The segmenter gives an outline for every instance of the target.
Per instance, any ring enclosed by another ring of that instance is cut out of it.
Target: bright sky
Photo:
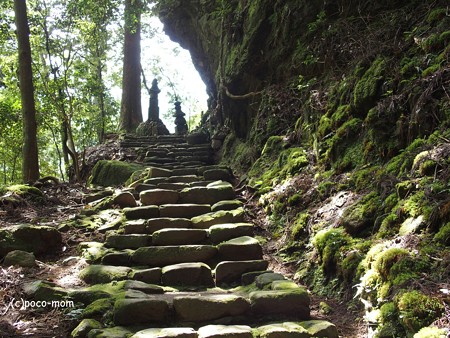
[[[170,82],[174,84],[175,92],[180,98],[182,110],[186,115],[185,117],[188,122],[190,116],[198,115],[207,109],[207,100],[206,87],[192,63],[190,53],[171,40],[163,31],[163,25],[157,17],[145,18],[150,24],[155,33],[141,32],[141,62],[145,75],[148,87],[156,76],[160,78],[158,85],[161,91],[158,97],[161,118],[170,132],[174,133],[174,118],[165,119],[163,115],[169,111],[173,116],[174,106],[169,102],[174,91],[171,87]],[[148,117],[149,96],[144,86],[142,86],[142,109],[144,122]],[[113,91],[113,95],[120,100],[121,94],[121,89],[117,89]],[[196,126],[189,126],[192,129]]]

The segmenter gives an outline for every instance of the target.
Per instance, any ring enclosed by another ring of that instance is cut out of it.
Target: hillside
[[[347,302],[350,308],[364,305],[365,321],[370,335],[378,337],[439,337],[438,329],[421,329],[428,326],[449,328],[450,232],[449,158],[450,152],[450,69],[449,64],[450,18],[447,2],[359,1],[345,0],[331,3],[319,1],[168,1],[161,2],[157,10],[168,35],[190,51],[194,64],[208,87],[210,111],[203,128],[209,130],[216,145],[221,144],[221,162],[232,166],[255,205],[255,218],[268,235],[268,243],[274,257],[279,260],[315,293]]]

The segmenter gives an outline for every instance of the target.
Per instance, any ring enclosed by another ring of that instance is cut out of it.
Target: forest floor
[[[87,265],[83,260],[77,260],[77,264],[64,264],[70,259],[77,256],[77,247],[80,242],[97,240],[101,240],[104,235],[93,231],[68,227],[67,231],[62,232],[63,240],[63,246],[62,251],[51,255],[37,256],[37,266],[32,268],[0,267],[0,337],[38,337],[42,338],[51,337],[70,337],[70,332],[77,325],[76,316],[78,311],[68,308],[27,308],[12,305],[11,302],[26,299],[22,288],[27,282],[38,280],[51,281],[64,288],[68,288],[84,285],[78,277],[78,272]],[[37,204],[30,201],[26,201],[15,208],[0,209],[0,228],[14,224],[29,223],[56,227],[74,217],[83,209],[82,196],[89,190],[81,184],[50,183],[41,188],[45,197],[44,203]],[[317,319],[325,319],[334,323],[337,327],[341,337],[350,338],[361,338],[367,336],[367,328],[364,323],[362,306],[355,309],[349,309],[347,302],[331,298],[311,294],[311,315]],[[295,267],[283,263],[274,250],[275,243],[269,240],[265,245],[265,257],[270,263],[270,269],[284,274],[288,277],[293,278],[295,271]],[[332,307],[331,313],[324,315],[319,308],[319,302],[325,302]],[[264,222],[260,218],[256,223]]]

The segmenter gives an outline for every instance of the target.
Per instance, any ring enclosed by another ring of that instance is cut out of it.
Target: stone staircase
[[[91,264],[80,272],[80,278],[89,286],[69,291],[69,297],[84,305],[81,322],[72,333],[72,337],[108,338],[119,337],[194,337],[256,337],[267,338],[338,337],[336,327],[328,321],[310,319],[310,300],[307,290],[281,275],[267,270],[268,264],[263,258],[262,247],[253,234],[253,224],[245,222],[243,205],[232,187],[233,175],[228,168],[212,164],[212,151],[208,145],[188,145],[183,138],[174,136],[149,138],[128,138],[121,143],[122,147],[136,148],[138,156],[148,167],[133,184],[118,194],[123,197],[116,199],[122,219],[106,232],[104,242],[81,243],[80,250]]]

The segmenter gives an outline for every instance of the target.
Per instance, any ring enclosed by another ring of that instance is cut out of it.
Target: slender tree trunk
[[[140,67],[140,22],[141,2],[137,0],[125,0],[125,22],[124,45],[123,79],[122,88],[122,98],[120,118],[120,129],[127,132],[134,132],[139,123],[143,122],[141,103],[141,90]]]
[[[32,70],[31,48],[29,38],[29,29],[27,15],[26,0],[15,0],[15,17],[17,34],[19,58],[19,79],[22,105],[23,125],[23,159],[22,174],[24,183],[39,179],[39,169],[37,139],[37,127]]]

